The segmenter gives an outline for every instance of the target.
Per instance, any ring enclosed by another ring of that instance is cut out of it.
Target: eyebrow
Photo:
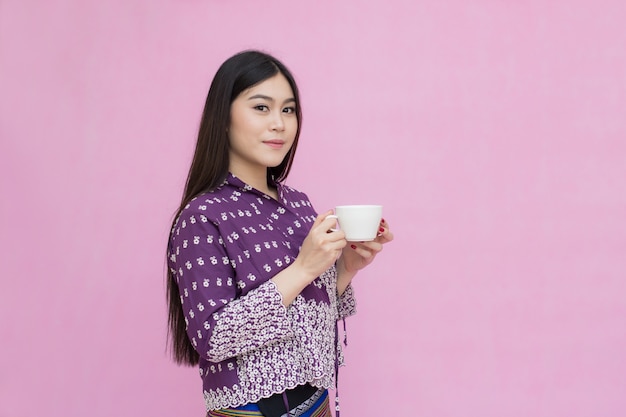
[[[248,98],[248,100],[261,99],[273,102],[274,101],[275,101],[272,97],[261,94],[256,94]],[[284,103],[293,102],[297,101],[294,99],[296,98],[289,98],[284,101]]]

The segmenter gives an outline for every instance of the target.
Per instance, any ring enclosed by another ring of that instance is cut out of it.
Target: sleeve
[[[200,355],[213,362],[218,362],[245,353],[293,334],[281,295],[272,281],[267,282],[237,299],[237,290],[234,270],[217,227],[202,214],[184,211],[172,236],[172,257],[189,339]]]
[[[356,299],[354,293],[354,289],[350,283],[338,299],[338,319],[343,319],[347,317],[352,316],[356,314]]]

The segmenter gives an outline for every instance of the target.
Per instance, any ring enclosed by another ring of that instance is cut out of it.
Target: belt
[[[265,417],[279,417],[288,413],[289,409],[294,409],[311,397],[319,390],[309,384],[304,384],[288,390],[280,394],[275,394],[268,398],[262,399],[257,402],[257,405]]]

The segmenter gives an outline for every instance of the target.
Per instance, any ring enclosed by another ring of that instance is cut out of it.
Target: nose
[[[275,112],[272,117],[270,128],[273,131],[283,131],[285,127],[282,112]]]

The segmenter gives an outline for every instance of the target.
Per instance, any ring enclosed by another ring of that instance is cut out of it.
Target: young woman
[[[208,416],[330,416],[327,388],[332,387],[342,356],[337,335],[337,321],[355,313],[355,302],[351,282],[356,272],[372,262],[385,243],[393,239],[387,223],[381,220],[379,235],[375,241],[348,245],[342,232],[332,230],[335,220],[327,217],[332,211],[317,215],[305,194],[283,184],[292,165],[300,133],[301,111],[297,86],[288,69],[275,58],[259,51],[245,51],[230,58],[220,67],[210,87],[201,122],[195,151],[181,204],[172,227],[168,248],[168,294],[170,334],[174,359],[180,364],[199,365]]]

